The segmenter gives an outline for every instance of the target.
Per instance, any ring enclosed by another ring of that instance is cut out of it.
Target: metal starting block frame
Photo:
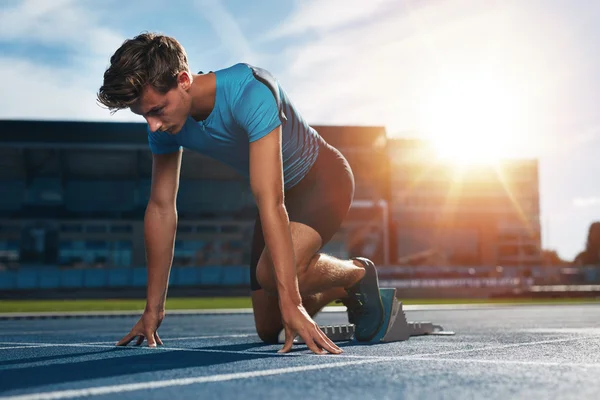
[[[443,327],[429,322],[411,322],[407,321],[406,316],[402,307],[402,303],[397,300],[395,288],[382,288],[380,291],[385,313],[384,322],[381,329],[371,341],[365,343],[381,343],[388,342],[405,341],[414,336],[435,335],[454,335],[455,333],[451,331],[444,331]],[[354,335],[355,327],[353,324],[342,324],[344,325],[324,326],[319,327],[333,342],[350,341],[355,341]],[[282,330],[279,335],[279,343],[285,343],[285,332]],[[298,336],[294,339],[294,343],[304,343],[303,339]]]
[[[385,316],[383,327],[374,338],[371,342],[375,343],[382,342],[391,342],[408,340],[411,336],[436,335],[453,335],[456,333],[449,331],[444,331],[442,326],[433,324],[432,322],[408,322],[401,303],[397,300],[395,288],[381,288],[380,293],[384,307]]]

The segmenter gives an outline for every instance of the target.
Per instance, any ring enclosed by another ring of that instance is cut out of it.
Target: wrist
[[[160,313],[165,311],[165,303],[163,302],[155,302],[147,301],[144,311],[149,312],[156,313]]]
[[[281,307],[298,306],[302,304],[302,300],[299,291],[295,290],[290,291],[286,290],[279,290],[278,294],[279,296],[279,302]]]

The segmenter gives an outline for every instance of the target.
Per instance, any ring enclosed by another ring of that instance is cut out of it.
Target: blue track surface
[[[555,399],[599,399],[600,389],[600,305],[574,305],[569,306],[529,306],[407,312],[408,321],[432,321],[456,332],[456,336],[415,337],[405,342],[370,345],[339,343],[345,352],[336,356],[316,356],[307,351],[305,345],[297,345],[293,353],[281,356],[276,353],[280,346],[263,345],[255,335],[252,314],[222,315],[168,316],[160,330],[165,345],[158,348],[135,347],[115,348],[114,343],[130,329],[137,319],[131,317],[0,321],[0,398],[45,399],[89,397],[96,399],[230,399],[234,398],[391,399],[460,399],[471,398],[500,399],[532,398]],[[348,323],[344,313],[323,313],[316,318],[320,324],[337,324]]]

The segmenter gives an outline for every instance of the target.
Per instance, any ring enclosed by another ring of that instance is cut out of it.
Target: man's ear
[[[192,81],[192,77],[188,71],[182,71],[178,74],[177,78],[177,82],[180,87],[185,90],[188,90],[191,86]]]

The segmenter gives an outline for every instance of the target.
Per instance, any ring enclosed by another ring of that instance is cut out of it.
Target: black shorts
[[[296,185],[285,192],[285,204],[290,222],[298,222],[311,227],[317,231],[321,237],[323,246],[329,242],[340,227],[347,214],[353,199],[355,186],[353,173],[349,164],[343,155],[336,149],[321,139],[320,141],[318,157],[306,176]],[[258,263],[265,246],[265,242],[260,218],[258,214],[255,223],[251,252],[250,267],[250,279],[252,292],[261,288],[256,279],[256,271]]]

